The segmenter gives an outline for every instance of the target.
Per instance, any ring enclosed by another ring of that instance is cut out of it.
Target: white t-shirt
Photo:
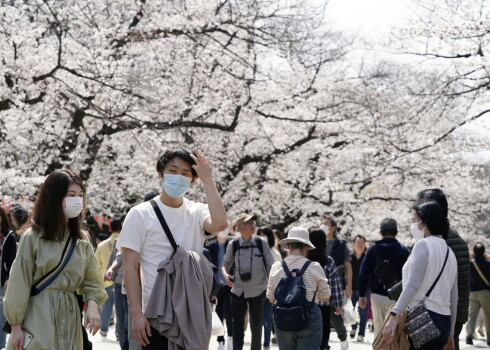
[[[152,290],[157,274],[157,268],[159,263],[168,259],[172,253],[173,249],[162,227],[150,202],[149,201],[140,204],[131,209],[124,222],[117,244],[118,248],[129,248],[139,253],[142,284],[142,306],[144,312]],[[178,246],[197,252],[202,252],[205,240],[203,224],[210,215],[207,204],[193,202],[184,198],[183,204],[178,208],[169,207],[163,204],[158,196],[154,198],[162,213]]]

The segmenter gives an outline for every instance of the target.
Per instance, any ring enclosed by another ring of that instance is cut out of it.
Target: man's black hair
[[[354,243],[358,238],[364,240],[365,243],[366,241],[366,237],[362,236],[364,235],[359,234],[355,236],[352,242]]]
[[[435,200],[430,202],[426,202],[413,206],[412,209],[416,211],[417,215],[427,226],[432,235],[441,235],[446,240],[449,229],[449,222],[446,216],[442,207]]]
[[[28,218],[28,213],[26,209],[19,205],[17,205],[13,207],[11,211],[16,221],[18,222],[19,226],[18,228],[22,227],[26,222]]]
[[[108,239],[108,235],[104,233],[101,233],[97,235],[97,239],[101,240],[99,241],[103,241],[107,239]]]
[[[164,169],[168,162],[175,158],[178,158],[189,164],[191,167],[192,173],[193,178],[197,177],[197,173],[192,166],[196,164],[190,155],[193,154],[189,150],[182,148],[174,148],[166,151],[158,158],[156,169],[159,174],[162,174]]]
[[[420,191],[417,195],[417,200],[422,200],[425,202],[433,201],[438,203],[440,205],[444,212],[446,217],[448,216],[448,204],[447,199],[444,193],[441,189],[435,188],[433,189],[427,189]]]
[[[380,226],[380,232],[383,237],[388,236],[396,236],[398,232],[396,220],[390,218],[386,218],[381,221]]]
[[[485,247],[481,242],[477,242],[479,243],[476,243],[473,249],[475,256],[483,256],[485,252]]]
[[[122,227],[121,226],[121,221],[116,219],[114,219],[113,221],[112,219],[110,226],[111,232],[120,232]]]

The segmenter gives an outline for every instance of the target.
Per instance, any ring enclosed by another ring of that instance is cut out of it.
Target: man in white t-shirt
[[[216,233],[227,228],[227,216],[224,206],[213,179],[211,163],[199,150],[194,149],[192,153],[184,149],[172,149],[166,151],[157,161],[157,171],[159,176],[163,181],[163,187],[160,195],[154,198],[164,217],[175,240],[177,245],[196,252],[202,252],[205,239],[205,232]],[[149,202],[144,202],[131,209],[126,218],[117,245],[122,250],[124,266],[124,280],[132,318],[132,330],[134,338],[143,345],[143,349],[167,349],[168,343],[167,338],[159,334],[156,330],[151,328],[144,314],[157,274],[157,267],[159,263],[169,258],[173,251],[171,244],[167,238],[154,210]],[[208,204],[194,202],[184,197],[190,185],[194,184],[199,176],[203,184]],[[141,286],[139,282],[139,268],[141,272]]]

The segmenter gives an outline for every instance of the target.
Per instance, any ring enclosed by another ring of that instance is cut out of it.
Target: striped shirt
[[[306,297],[309,302],[313,299],[314,292],[318,289],[317,294],[314,302],[318,304],[319,298],[326,299],[330,297],[330,288],[328,284],[328,281],[322,268],[318,262],[312,262],[303,274],[303,281],[306,288]],[[272,265],[269,277],[269,280],[267,288],[267,299],[274,299],[274,292],[282,277],[286,276],[283,268],[281,262],[277,262]],[[300,270],[308,259],[302,256],[294,255],[290,255],[284,259],[290,271],[294,269]]]

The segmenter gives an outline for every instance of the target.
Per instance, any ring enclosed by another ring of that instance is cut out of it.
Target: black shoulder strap
[[[287,277],[291,277],[291,272],[288,267],[284,259],[283,261],[282,259],[281,263]]]
[[[63,250],[61,258],[57,266],[44,275],[31,289],[31,297],[39,294],[53,282],[59,275],[66,266],[71,258],[76,245],[77,238],[71,236],[67,241]]]
[[[174,250],[174,252],[177,250],[178,246],[175,241],[171,232],[164,218],[162,213],[155,200],[150,200],[150,202],[157,216],[166,235]]]
[[[235,257],[236,253],[239,248],[239,240],[240,239],[236,238],[232,241],[232,249],[233,257]]]
[[[311,263],[312,262],[311,260],[307,260],[304,264],[302,268],[297,274],[297,276],[302,276],[308,267]]]
[[[260,253],[261,253],[264,266],[264,267],[267,273],[267,265],[264,253],[264,249],[263,246],[264,242],[263,240],[259,238],[255,238],[255,241],[258,242],[257,245],[258,248]]]
[[[439,274],[434,282],[431,287],[426,294],[427,299],[434,288],[438,281],[441,276],[446,264],[448,258],[449,252],[449,248],[448,246],[446,256],[441,270]]]

